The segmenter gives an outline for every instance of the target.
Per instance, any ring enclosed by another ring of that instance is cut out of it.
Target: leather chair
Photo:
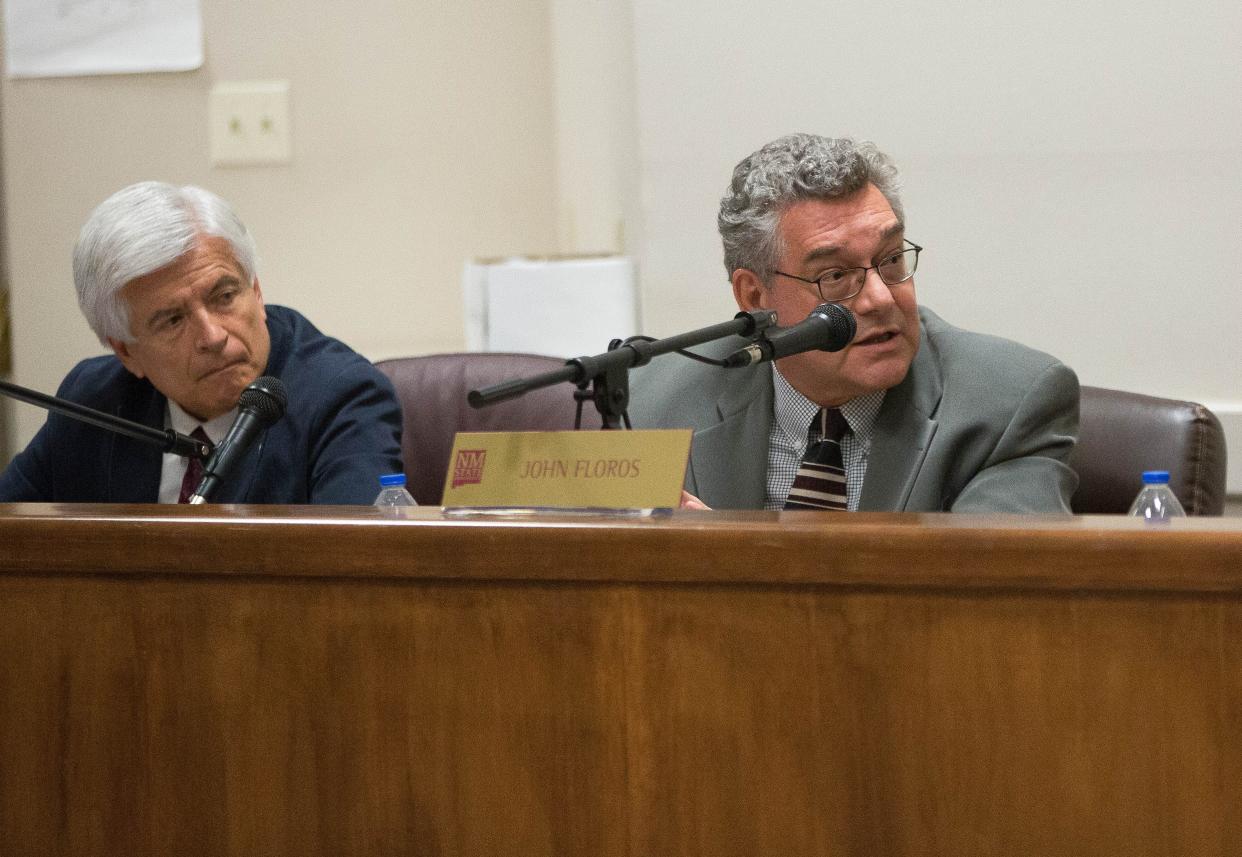
[[[1076,514],[1124,514],[1142,487],[1141,475],[1144,470],[1167,470],[1170,474],[1170,485],[1189,515],[1222,515],[1225,496],[1226,444],[1221,424],[1215,415],[1203,405],[1107,389],[1083,386],[1081,390],[1080,438],[1071,461],[1081,480],[1070,506]]]
[[[1222,515],[1225,495],[1226,445],[1219,419],[1203,405],[1095,387],[1082,387],[1080,437],[1071,461],[1081,480],[1070,505],[1076,514],[1125,514],[1141,487],[1141,472],[1152,469],[1170,470],[1170,484],[1190,515]],[[565,384],[545,388],[478,410],[468,406],[467,392],[505,380],[535,375],[564,366],[563,358],[524,354],[492,353],[455,353],[386,360],[376,364],[393,382],[403,409],[402,455],[411,493],[421,505],[439,505],[455,432],[573,429],[576,409],[572,386]],[[598,429],[601,418],[589,402],[583,409],[583,428]]]
[[[537,355],[501,353],[452,353],[386,360],[375,365],[392,380],[403,409],[402,455],[409,490],[420,505],[440,505],[454,437],[458,431],[521,431],[573,429],[576,410],[573,385],[566,383],[533,391],[523,396],[475,410],[467,403],[467,392],[511,379],[532,376],[563,367],[565,359]],[[598,429],[602,423],[594,405],[588,402],[583,407],[582,428]]]

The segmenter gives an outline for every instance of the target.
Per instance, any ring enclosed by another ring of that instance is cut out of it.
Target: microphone
[[[195,493],[189,500],[190,504],[204,504],[241,460],[256,437],[284,415],[287,404],[286,387],[277,377],[265,376],[257,379],[244,389],[239,399],[239,412],[228,432],[204,466],[204,475]]]
[[[817,307],[802,321],[789,327],[778,328],[766,337],[762,337],[726,357],[723,364],[728,368],[743,367],[778,359],[812,350],[832,352],[840,351],[851,342],[856,332],[856,319],[849,310],[836,303],[823,303]]]

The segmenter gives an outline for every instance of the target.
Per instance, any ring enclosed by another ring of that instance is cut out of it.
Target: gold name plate
[[[442,501],[445,507],[534,507],[630,509],[678,507],[693,433],[688,429],[669,430],[616,430],[533,432],[489,432],[457,433],[453,446]]]

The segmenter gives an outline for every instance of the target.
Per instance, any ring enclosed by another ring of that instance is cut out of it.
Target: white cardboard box
[[[635,267],[630,256],[602,256],[598,257],[522,258],[466,263],[463,276],[467,349],[477,351],[533,353],[568,358],[606,352],[610,340],[637,334],[638,306]]]

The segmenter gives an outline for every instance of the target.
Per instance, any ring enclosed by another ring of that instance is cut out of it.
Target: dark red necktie
[[[197,458],[190,458],[181,486],[178,503],[183,504],[187,503],[194,494],[202,480],[204,469],[203,461]],[[202,442],[210,443],[210,440],[200,425],[191,433],[191,437]]]

